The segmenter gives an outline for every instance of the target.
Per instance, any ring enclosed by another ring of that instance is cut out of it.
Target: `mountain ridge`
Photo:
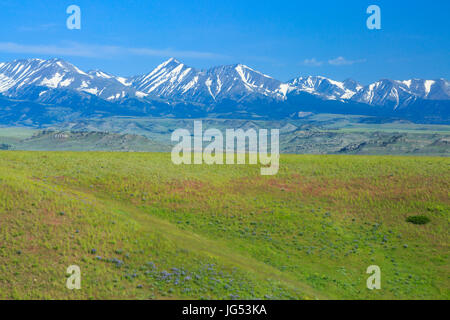
[[[365,86],[352,79],[338,81],[321,76],[304,76],[295,78],[287,82],[283,82],[243,64],[236,64],[217,66],[204,70],[193,68],[174,58],[168,59],[146,74],[129,77],[120,77],[98,69],[85,72],[74,65],[59,58],[47,59],[17,59],[11,62],[0,63],[0,94],[3,98],[29,101],[63,107],[70,106],[78,113],[77,107],[89,112],[89,104],[95,109],[115,110],[120,113],[125,112],[148,114],[159,116],[171,115],[176,116],[200,116],[212,113],[230,113],[237,112],[244,115],[287,116],[295,112],[319,110],[333,112],[332,105],[338,110],[353,113],[381,113],[407,114],[414,117],[432,116],[435,109],[440,117],[448,117],[447,105],[450,100],[450,82],[445,79],[420,79],[398,80],[382,79]],[[412,110],[419,110],[417,115],[411,114]]]

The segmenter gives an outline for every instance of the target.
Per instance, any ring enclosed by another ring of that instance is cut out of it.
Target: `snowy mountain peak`
[[[42,100],[46,99],[52,92],[47,89],[57,89],[74,90],[83,93],[93,94],[106,99],[113,97],[123,97],[131,92],[129,89],[123,90],[126,85],[126,79],[122,78],[117,78],[99,70],[92,71],[87,73],[73,65],[61,59],[54,58],[49,60],[34,59],[18,60],[8,63],[3,64],[0,68],[0,93],[10,97],[20,97],[31,90],[35,94]]]
[[[181,63],[181,62],[176,59],[172,57],[162,63],[156,67],[156,69],[160,69],[166,67],[175,67],[183,63]]]
[[[294,79],[289,82],[290,85],[296,88],[296,90],[305,92],[317,95],[323,97],[328,100],[344,100],[349,99],[362,87],[354,81],[349,79],[343,82],[336,81],[322,76],[309,76],[307,77],[300,77]]]
[[[141,76],[135,78],[133,84],[136,89],[149,95],[179,100],[187,99],[199,103],[211,103],[226,99],[238,100],[247,98],[251,95],[256,96],[263,96],[267,98],[279,99],[284,97],[280,89],[281,82],[252,69],[245,65],[241,64],[229,65],[214,67],[208,70],[198,70],[185,65],[174,59],[169,59],[158,66],[148,74]]]
[[[92,70],[88,72],[88,74],[94,77],[102,78],[106,79],[110,79],[115,77],[114,76],[102,71],[97,69],[98,70]]]
[[[264,74],[263,73],[253,69],[250,67],[246,65],[242,64],[237,64],[235,68],[237,70],[244,71],[256,73],[264,77],[271,79],[274,79],[271,76]]]
[[[374,105],[387,106],[396,108],[401,107],[405,107],[419,99],[434,100],[450,100],[450,87],[448,81],[439,79],[440,80],[409,79],[411,80],[398,80],[382,79],[363,88],[351,99],[358,102]]]

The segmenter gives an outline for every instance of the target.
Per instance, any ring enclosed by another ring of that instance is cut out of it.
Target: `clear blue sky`
[[[449,20],[450,0],[415,1],[333,0],[310,1],[296,0],[277,1],[229,0],[225,1],[207,0],[176,1],[128,0],[45,0],[0,0],[0,62],[21,58],[36,57],[44,58],[60,57],[86,70],[97,68],[123,76],[146,73],[167,58],[172,56],[189,65],[203,69],[222,64],[243,63],[283,81],[302,75],[323,75],[339,80],[353,78],[365,84],[383,78],[403,79],[412,78],[450,78],[450,24]],[[82,30],[67,30],[66,25],[66,7],[76,3],[82,10]],[[372,4],[380,5],[382,15],[382,30],[367,30],[366,25],[366,8]]]

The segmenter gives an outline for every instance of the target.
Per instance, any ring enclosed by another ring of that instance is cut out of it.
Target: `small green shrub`
[[[410,216],[405,220],[408,222],[419,225],[423,225],[429,223],[431,219],[424,215],[418,215],[416,216]]]

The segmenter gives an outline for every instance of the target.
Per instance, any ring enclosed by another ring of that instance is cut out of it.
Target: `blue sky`
[[[365,84],[383,78],[403,79],[414,78],[450,78],[450,23],[448,17],[450,10],[450,0],[417,1],[413,0],[380,1],[370,0],[275,1],[231,0],[226,1],[206,0],[176,1],[126,0],[73,0],[69,1],[57,0],[38,1],[34,0],[0,0],[0,62],[21,58],[37,57],[42,58],[59,57],[71,62],[85,70],[98,69],[124,76],[146,73],[166,59],[173,56],[191,66],[203,69],[222,64],[243,63],[283,81],[302,75],[322,75],[338,80],[353,78]],[[67,30],[66,25],[66,7],[76,3],[81,9],[81,30]],[[367,15],[366,10],[371,3],[381,7],[382,30],[369,30],[366,26]]]

